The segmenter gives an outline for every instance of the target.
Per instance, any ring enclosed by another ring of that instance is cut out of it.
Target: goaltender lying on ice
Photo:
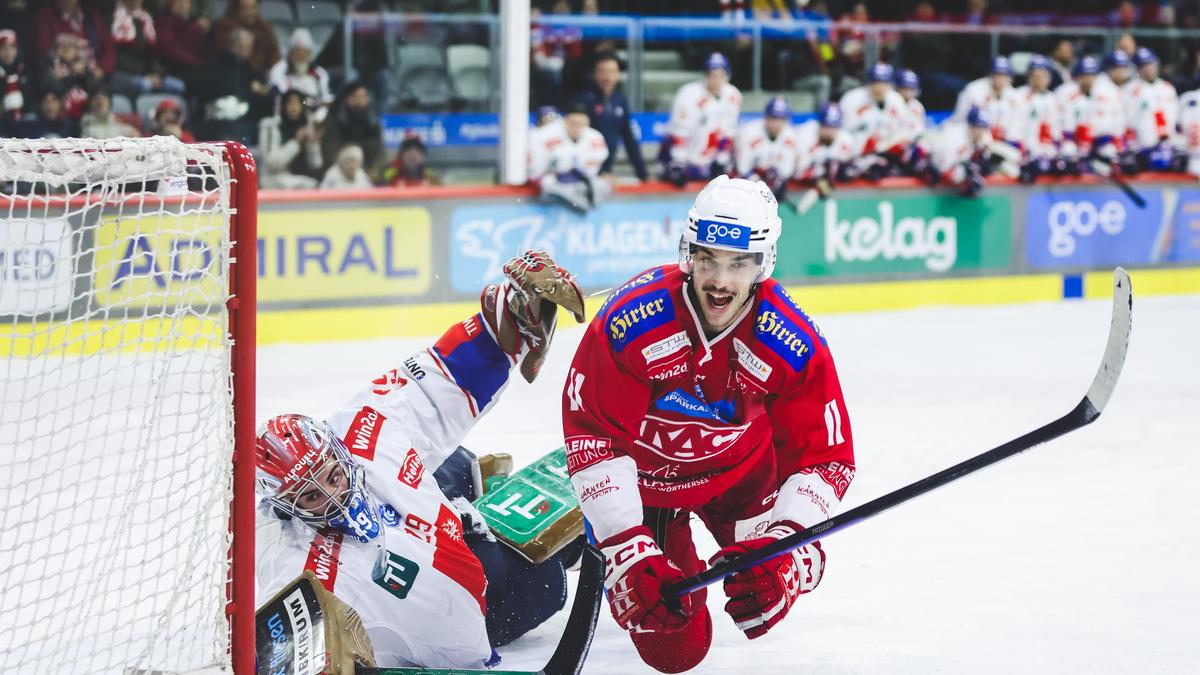
[[[450,327],[438,341],[372,382],[325,422],[295,413],[276,416],[259,428],[257,446],[258,486],[262,498],[257,511],[256,540],[257,605],[287,601],[299,608],[297,577],[310,572],[309,596],[321,589],[354,610],[326,610],[346,620],[358,640],[350,640],[350,652],[369,665],[480,668],[500,662],[495,648],[511,642],[562,608],[566,595],[565,567],[583,552],[579,513],[543,525],[548,535],[524,552],[497,541],[471,502],[484,491],[476,459],[456,445],[478,419],[492,407],[517,366],[527,381],[535,379],[553,335],[558,304],[584,321],[584,300],[575,279],[541,251],[528,252],[511,260],[504,266],[505,282],[484,288],[478,313]],[[268,645],[265,663],[272,663],[271,627],[263,623]],[[326,648],[309,650],[323,661]],[[284,588],[287,597],[271,599]]]

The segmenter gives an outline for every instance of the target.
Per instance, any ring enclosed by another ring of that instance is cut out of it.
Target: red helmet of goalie
[[[325,422],[297,414],[284,414],[270,419],[257,431],[256,460],[258,470],[257,487],[267,501],[278,510],[318,529],[329,527],[341,530],[364,541],[372,539],[380,533],[378,513],[366,488],[363,469],[353,459],[345,445]]]

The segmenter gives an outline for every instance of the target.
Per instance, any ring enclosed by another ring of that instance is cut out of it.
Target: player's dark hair
[[[593,64],[593,70],[597,64],[607,61],[612,61],[617,64],[618,70],[622,70],[622,65],[620,60],[614,52],[610,51],[604,51],[599,53],[594,57]]]

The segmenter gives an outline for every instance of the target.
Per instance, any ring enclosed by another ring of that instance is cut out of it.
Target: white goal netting
[[[0,140],[0,673],[123,673],[144,670],[179,672],[228,667],[230,643],[226,617],[233,409],[227,308],[231,236],[230,177],[221,146],[185,145],[168,136],[148,139]]]

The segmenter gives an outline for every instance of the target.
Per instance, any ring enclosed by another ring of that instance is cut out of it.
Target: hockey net
[[[30,673],[221,672],[231,670],[236,649],[231,616],[239,604],[252,615],[252,514],[248,531],[232,527],[235,437],[245,442],[244,424],[253,427],[253,265],[254,166],[240,145],[184,144],[171,137],[139,139],[0,140],[0,510],[0,671]],[[246,556],[238,553],[250,544],[249,602],[235,603]]]

